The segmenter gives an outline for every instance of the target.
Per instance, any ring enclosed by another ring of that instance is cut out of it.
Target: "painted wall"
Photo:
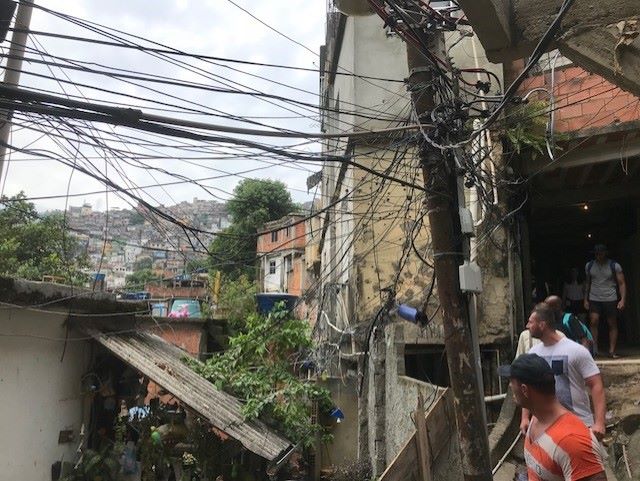
[[[306,268],[304,264],[304,250],[307,244],[306,222],[302,221],[305,216],[297,215],[288,215],[278,220],[264,224],[263,229],[267,232],[258,236],[257,247],[257,253],[263,255],[260,262],[260,287],[263,292],[286,292],[300,296],[304,287],[304,272]],[[291,270],[285,263],[285,256],[291,256]],[[271,261],[275,261],[275,272],[270,274],[270,265]]]
[[[340,298],[333,301],[348,306],[353,318],[348,320],[350,324],[366,321],[374,316],[381,304],[381,289],[397,283],[397,300],[417,306],[423,303],[431,281],[432,271],[417,256],[406,240],[411,237],[424,258],[430,260],[428,225],[419,192],[392,182],[387,182],[352,167],[348,168],[340,186],[336,188],[339,170],[336,163],[328,162],[323,169],[322,198],[325,206],[334,198],[349,197],[329,211],[330,221],[322,251],[321,277],[325,284],[349,285],[349,289],[340,289]],[[384,31],[380,18],[373,16],[347,18],[338,64],[341,71],[383,78],[402,80],[408,76],[405,43],[396,36]],[[367,109],[383,109],[386,115],[403,119],[408,117],[409,98],[403,83],[375,81],[344,75],[336,75],[333,85],[325,85],[329,98],[340,102],[340,108],[366,114]],[[409,150],[404,158],[397,159],[395,149],[389,147],[389,138],[378,144],[358,144],[355,148],[358,162],[381,171],[397,161],[404,166],[393,176],[420,185],[422,181],[415,151]],[[494,272],[488,272],[486,284],[493,300],[482,311],[481,324],[489,317],[485,343],[508,337],[510,326],[495,326],[509,323],[510,293],[509,279],[492,279]],[[450,50],[455,65],[461,68],[472,68],[478,64],[487,65],[486,56],[478,41],[472,37],[463,39]],[[359,129],[388,128],[391,122],[367,120],[353,115],[326,113],[325,125],[327,132],[349,131],[356,122]],[[432,329],[421,336],[442,343],[441,324],[437,315]],[[331,141],[325,145],[325,152],[343,153],[347,143]],[[332,306],[322,306],[337,323],[341,310]],[[438,306],[437,299],[432,295],[427,311],[434,315]],[[489,69],[502,78],[501,65],[489,64]],[[447,34],[446,43],[451,44],[459,40],[458,34]],[[475,75],[469,75],[469,81],[477,80]],[[499,88],[493,80],[492,89]],[[403,272],[396,281],[400,268]]]
[[[282,271],[284,268],[284,262],[283,257],[279,252],[274,254],[263,257],[261,271],[262,269],[262,292],[282,292],[281,288],[283,275]],[[270,263],[275,261],[275,269],[274,273],[270,273]]]
[[[309,283],[306,274],[305,260],[303,255],[294,253],[292,256],[292,271],[288,273],[287,280],[287,292],[294,295],[299,296],[309,287]]]
[[[0,314],[0,409],[2,424],[2,435],[0,439],[0,478],[10,480],[49,481],[51,477],[51,465],[57,460],[75,461],[78,436],[84,416],[89,412],[83,409],[84,398],[81,392],[81,377],[88,369],[90,346],[88,341],[73,341],[79,335],[70,331],[66,348],[63,341],[66,334],[64,314],[49,314],[32,312],[24,309],[3,309]],[[64,444],[57,443],[60,430],[73,430],[75,442]]]
[[[272,236],[272,232],[268,232],[259,236],[257,243],[257,253],[268,253],[286,249],[291,249],[295,248],[304,249],[306,241],[305,236],[305,222],[300,222],[303,216],[286,216],[288,217],[276,221],[265,224],[264,229],[271,231],[277,229],[277,240]],[[284,224],[288,222],[299,222],[288,227]]]

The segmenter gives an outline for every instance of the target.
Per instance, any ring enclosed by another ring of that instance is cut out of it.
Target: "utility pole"
[[[467,298],[460,288],[459,268],[466,247],[460,223],[458,170],[452,156],[445,155],[442,151],[423,140],[418,148],[426,191],[426,200],[433,251],[438,298],[443,314],[444,339],[453,394],[458,433],[465,481],[488,481],[492,480],[487,431],[485,422],[483,390],[477,368],[478,362],[471,329]],[[433,86],[435,76],[433,68],[418,49],[407,42],[407,54],[409,70],[408,83],[415,111],[421,123],[431,123],[431,113],[438,103]],[[443,42],[441,32],[428,32],[433,52],[436,41]]]
[[[27,2],[20,2],[18,7],[14,30],[12,34],[11,43],[4,75],[3,84],[9,86],[17,86],[19,82],[32,13],[34,0]],[[0,111],[0,183],[3,176],[7,150],[11,128],[11,121],[13,112],[9,110]]]

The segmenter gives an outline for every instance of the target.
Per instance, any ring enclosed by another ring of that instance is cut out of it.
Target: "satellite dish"
[[[333,0],[335,7],[342,13],[348,16],[364,16],[371,15],[374,13],[369,4],[367,0]]]

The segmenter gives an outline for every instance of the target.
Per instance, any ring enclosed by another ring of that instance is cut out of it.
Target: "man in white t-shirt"
[[[533,346],[543,343],[540,339],[533,337],[528,329],[524,329],[519,336],[516,352],[514,359],[521,355],[529,352]],[[563,332],[557,329],[556,332],[561,338],[566,336]]]
[[[550,364],[556,379],[556,392],[559,400],[565,407],[576,414],[586,425],[590,427],[598,439],[602,439],[605,433],[605,420],[606,404],[603,383],[599,369],[588,350],[581,345],[567,338],[560,337],[555,331],[555,317],[553,309],[544,302],[536,305],[529,319],[527,326],[532,336],[541,340],[541,344],[533,346],[529,352],[543,357]],[[520,428],[525,432],[528,427],[530,419],[530,414],[527,410],[523,409]],[[592,414],[588,392],[590,390],[594,409]]]

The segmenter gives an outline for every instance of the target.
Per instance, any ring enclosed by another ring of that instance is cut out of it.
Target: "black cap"
[[[597,244],[594,246],[593,253],[604,253],[608,252],[606,245],[602,244]]]
[[[544,358],[532,353],[529,353],[521,355],[513,361],[511,365],[507,365],[499,366],[498,372],[501,377],[514,378],[523,383],[535,386],[538,385],[544,385],[555,384],[555,377],[552,369]]]

